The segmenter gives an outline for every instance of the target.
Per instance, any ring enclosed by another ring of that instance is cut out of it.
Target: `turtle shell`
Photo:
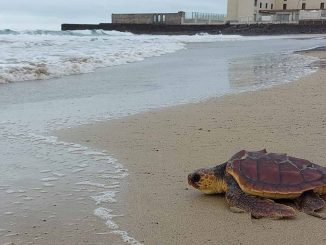
[[[285,154],[269,153],[265,150],[254,152],[250,152],[243,150],[234,155],[228,162],[226,171],[236,180],[242,190],[247,193],[258,196],[277,199],[282,198],[296,198],[306,191],[311,190],[320,194],[326,193],[326,168],[310,162],[310,161],[289,156]]]

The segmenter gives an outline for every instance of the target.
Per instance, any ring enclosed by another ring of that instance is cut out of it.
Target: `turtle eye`
[[[194,174],[192,177],[192,182],[195,183],[199,182],[201,178],[202,177],[198,174]]]

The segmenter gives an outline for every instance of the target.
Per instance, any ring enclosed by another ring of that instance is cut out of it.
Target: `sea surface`
[[[25,230],[37,223],[38,218],[57,221],[64,220],[51,204],[55,196],[56,205],[69,209],[73,205],[85,205],[92,208],[80,210],[77,216],[93,215],[103,220],[109,232],[117,236],[123,242],[134,244],[141,244],[119,225],[118,220],[122,218],[118,208],[118,198],[122,181],[126,181],[128,170],[108,153],[69,142],[59,141],[54,132],[58,129],[73,127],[83,124],[117,118],[157,108],[198,101],[226,94],[256,90],[296,80],[317,71],[318,59],[294,53],[294,51],[326,45],[325,36],[314,35],[259,37],[225,36],[221,35],[167,36],[136,35],[128,33],[97,31],[75,31],[69,32],[47,31],[26,31],[0,30],[0,124],[0,243],[26,241]],[[46,238],[47,234],[40,234],[38,239]],[[74,222],[82,222],[77,217]],[[65,230],[64,223],[61,230]]]

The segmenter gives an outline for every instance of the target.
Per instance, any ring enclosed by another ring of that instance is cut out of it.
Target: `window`
[[[320,5],[320,9],[324,9],[326,7],[324,5],[326,4],[322,3]]]
[[[287,4],[283,4],[283,10],[286,10],[287,8]]]
[[[262,8],[262,2],[260,2],[260,8]]]
[[[266,3],[265,6],[266,10],[268,7],[268,3]]]
[[[162,21],[165,22],[166,20],[166,15],[164,13],[162,16]]]
[[[302,10],[306,9],[306,3],[302,3]]]
[[[158,15],[158,22],[161,22],[161,15]]]
[[[259,0],[254,0],[254,6],[257,7],[258,1]]]
[[[153,21],[156,22],[158,22],[158,16],[156,15],[153,16]]]
[[[273,9],[273,4],[271,4],[271,9]]]

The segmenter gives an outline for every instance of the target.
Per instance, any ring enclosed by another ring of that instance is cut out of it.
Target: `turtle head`
[[[227,185],[225,181],[225,170],[226,164],[222,164],[217,166],[213,168],[205,168],[199,169],[188,175],[188,183],[195,188],[206,194],[210,194],[225,193],[227,189]]]

